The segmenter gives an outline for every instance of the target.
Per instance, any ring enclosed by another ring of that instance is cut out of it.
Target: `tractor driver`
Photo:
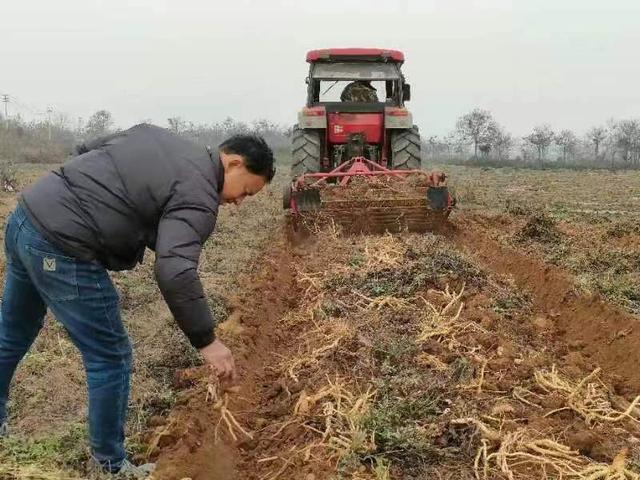
[[[197,271],[199,257],[204,243],[214,230],[219,204],[240,204],[243,199],[256,194],[273,178],[275,171],[272,151],[262,138],[254,135],[236,135],[226,140],[214,151],[162,128],[143,124],[82,146],[77,156],[24,191],[15,210],[7,221],[5,244],[7,262],[0,320],[0,437],[7,435],[7,400],[11,379],[17,366],[42,328],[46,310],[50,309],[64,327],[82,354],[88,386],[88,421],[93,465],[107,473],[144,478],[152,465],[135,466],[128,461],[124,448],[125,426],[132,361],[132,347],[121,316],[117,293],[107,270],[128,270],[141,263],[146,246],[155,251],[155,275],[161,292],[178,325],[206,362],[221,377],[232,378],[236,372],[231,351],[214,335],[215,323]]]
[[[371,80],[357,80],[348,84],[344,89],[340,97],[342,102],[360,102],[367,103],[378,102],[377,91],[371,84]]]

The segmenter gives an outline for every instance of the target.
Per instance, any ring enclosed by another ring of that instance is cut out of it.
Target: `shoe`
[[[133,465],[132,463],[125,459],[119,471],[115,475],[121,478],[146,479],[154,470],[155,468],[155,463],[149,463],[138,466]]]
[[[115,479],[133,479],[138,480],[148,478],[155,468],[155,463],[150,463],[139,466],[134,465],[130,461],[125,459],[119,470],[114,472],[102,465],[92,457],[88,463],[89,471],[93,478],[105,479],[105,473]]]
[[[8,426],[7,422],[4,422],[0,424],[0,439],[4,438],[8,436]]]

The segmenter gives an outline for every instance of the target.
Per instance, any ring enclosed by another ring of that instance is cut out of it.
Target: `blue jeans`
[[[31,224],[22,208],[18,207],[9,218],[6,229],[5,244],[7,263],[0,321],[0,423],[6,419],[6,406],[11,379],[18,364],[30,347],[43,325],[43,320],[48,307],[63,325],[76,347],[80,350],[85,368],[88,387],[90,440],[93,457],[109,471],[117,471],[126,457],[124,446],[124,428],[128,404],[129,386],[132,363],[132,350],[128,335],[121,320],[118,295],[106,270],[99,263],[80,261],[70,257],[47,241]]]

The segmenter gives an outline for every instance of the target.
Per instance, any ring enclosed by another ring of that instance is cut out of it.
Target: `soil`
[[[607,302],[599,295],[585,295],[578,293],[572,277],[561,269],[514,250],[503,247],[494,238],[499,230],[499,225],[491,225],[491,220],[477,216],[461,216],[458,222],[465,223],[464,231],[458,233],[455,239],[456,243],[477,257],[494,272],[512,277],[519,287],[531,295],[534,311],[541,316],[554,318],[557,326],[556,333],[568,347],[601,366],[610,374],[615,386],[620,393],[631,393],[640,391],[640,350],[634,347],[640,344],[640,331],[638,318]]]
[[[239,386],[240,393],[231,397],[230,409],[253,413],[252,417],[238,414],[238,421],[256,425],[255,411],[259,406],[258,400],[264,395],[265,367],[274,362],[274,354],[280,349],[282,337],[286,334],[277,327],[277,320],[295,305],[297,287],[294,280],[293,261],[298,256],[286,242],[281,240],[271,246],[269,254],[262,259],[262,268],[247,279],[248,289],[238,298],[231,301],[233,309],[228,320],[221,326],[219,334],[235,354],[239,376],[242,380]],[[252,447],[249,441],[235,447],[215,440],[215,429],[218,419],[210,402],[206,402],[206,394],[201,385],[188,391],[172,414],[168,424],[178,426],[167,435],[169,441],[161,442],[162,454],[158,461],[157,478],[178,479],[188,478],[209,480],[239,478],[239,465],[241,461],[240,449]],[[205,382],[210,381],[210,374],[203,367],[190,374]],[[166,432],[167,426],[163,426],[159,432]]]
[[[212,381],[208,372],[197,370],[196,379],[181,395],[180,404],[154,435],[164,434],[152,456],[159,461],[155,479],[219,479],[426,478],[473,478],[474,454],[480,440],[475,432],[451,422],[464,415],[499,417],[502,433],[523,428],[560,441],[578,452],[588,462],[610,463],[623,448],[637,446],[640,431],[634,421],[589,424],[575,412],[565,410],[566,401],[561,394],[537,389],[533,374],[557,366],[566,377],[579,381],[599,366],[611,402],[625,408],[640,390],[640,365],[638,318],[594,294],[585,294],[576,288],[574,278],[564,270],[501,241],[505,218],[461,212],[447,230],[436,237],[411,235],[369,237],[340,235],[326,229],[305,238],[284,229],[259,262],[262,266],[239,283],[249,286],[234,301],[231,326],[221,328],[223,338],[236,354],[241,379],[236,392],[229,394],[229,409],[253,438],[239,434],[237,442],[219,431],[220,414],[207,399],[207,386]],[[422,430],[430,430],[432,464],[420,465],[378,447],[353,468],[324,449],[303,459],[290,453],[319,440],[315,429],[323,427],[310,419],[301,426],[294,413],[304,395],[312,394],[333,378],[348,378],[352,389],[362,392],[365,386],[390,382],[410,399],[427,386],[423,382],[441,385],[435,416],[419,420]],[[420,296],[437,305],[440,291],[448,285],[458,292],[465,285],[463,317],[470,328],[463,337],[429,340],[408,356],[390,357],[381,364],[375,353],[378,342],[415,335],[420,327],[407,302]],[[302,367],[295,379],[282,368],[283,362],[323,346],[314,332],[340,319],[354,328],[338,341],[336,351]],[[395,298],[400,304],[388,315],[358,306],[363,291],[372,292],[367,300]],[[391,457],[389,477],[377,477],[371,460],[377,454]],[[378,248],[385,263],[372,267],[358,255],[369,255]],[[515,387],[524,387],[534,395],[527,404],[511,396]],[[517,469],[517,478],[539,478],[539,470]],[[321,272],[339,272],[323,287],[317,287]],[[393,284],[394,295],[387,296],[374,289]],[[330,302],[309,315],[314,299]],[[410,372],[419,366],[423,380],[411,380]],[[400,257],[394,260],[394,244],[402,245]],[[425,284],[421,276],[431,268],[435,269]],[[400,369],[389,376],[381,371],[395,366]],[[399,387],[394,384],[412,381],[411,387]],[[333,312],[318,317],[318,311]]]
[[[620,193],[636,187],[638,175],[616,175],[602,209],[595,202],[605,195],[590,187],[588,175],[505,172],[474,169],[459,189],[463,211],[455,211],[449,223],[429,224],[420,235],[395,227],[398,217],[383,211],[383,229],[396,234],[356,235],[372,219],[355,210],[345,221],[296,230],[281,217],[278,188],[240,214],[226,210],[217,235],[203,255],[200,271],[210,303],[228,319],[218,327],[218,334],[234,353],[240,376],[237,385],[219,385],[207,367],[195,367],[153,285],[151,265],[115,280],[122,292],[123,308],[134,338],[140,339],[133,391],[134,404],[145,405],[135,422],[145,434],[136,460],[157,460],[155,479],[197,480],[368,479],[483,479],[482,447],[490,454],[505,446],[510,435],[523,434],[526,441],[552,440],[570,448],[582,466],[607,466],[624,451],[625,466],[634,474],[640,474],[640,406],[616,421],[591,418],[571,408],[566,392],[541,387],[540,377],[555,372],[573,387],[597,369],[602,371],[587,384],[610,411],[625,411],[640,391],[638,301],[640,242],[636,200]],[[18,426],[27,433],[84,417],[84,390],[78,360],[59,332],[49,326],[44,340],[17,379]],[[514,479],[545,479],[539,465],[525,463],[511,467]],[[170,411],[155,394],[165,377],[171,376],[176,405]],[[487,460],[487,478],[510,478],[493,460]],[[374,202],[389,185],[377,190],[361,186],[362,197]],[[14,206],[15,195],[1,196],[0,218]],[[523,202],[491,210],[487,207],[517,197]],[[337,190],[333,202],[349,202],[354,199]],[[447,302],[460,291],[460,297],[445,314]],[[69,419],[55,419],[52,412],[62,411]],[[348,405],[349,416],[339,416],[341,406]],[[51,382],[51,371],[64,378]],[[550,467],[544,475],[558,479]],[[460,316],[448,323],[460,305]],[[611,219],[609,211],[623,212]]]

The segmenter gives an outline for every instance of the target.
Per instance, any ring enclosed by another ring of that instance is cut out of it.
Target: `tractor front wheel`
[[[321,169],[321,139],[319,131],[301,129],[295,126],[292,135],[292,158],[291,177],[295,179],[300,176],[307,173],[318,173]]]
[[[392,167],[395,169],[410,170],[417,170],[421,169],[421,146],[420,135],[417,126],[414,125],[413,129],[392,131],[391,136],[391,153]]]

